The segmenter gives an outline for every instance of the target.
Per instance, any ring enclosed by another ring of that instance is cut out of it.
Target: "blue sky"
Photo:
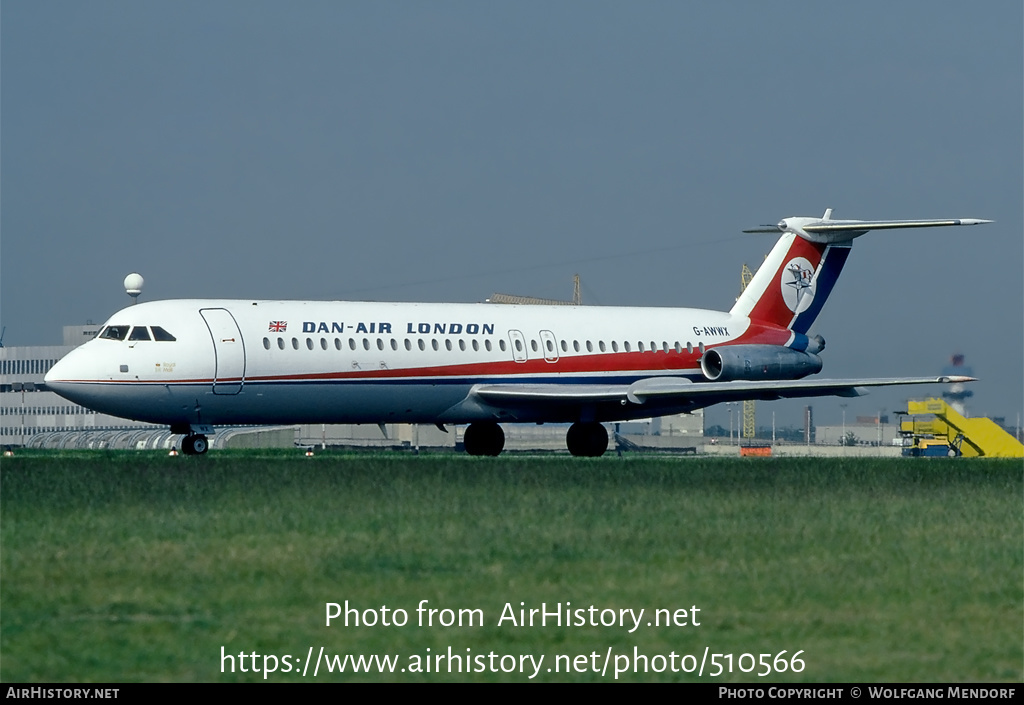
[[[814,331],[827,338],[824,377],[935,375],[959,351],[980,377],[971,411],[1015,419],[1024,398],[1024,175],[1024,12],[1019,2],[706,3],[498,2],[12,2],[0,5],[0,310],[6,345],[59,344],[61,325],[103,320],[128,302],[120,283],[133,270],[147,278],[143,299],[195,297],[477,301],[496,290],[567,299],[578,271],[587,303],[728,308],[738,294],[741,264],[756,266],[775,240],[771,235],[742,235],[743,228],[834,208],[836,218],[981,217],[998,221],[980,228],[871,233],[860,240]],[[900,408],[906,392],[887,391],[849,402],[848,416]],[[839,422],[839,401],[815,401],[818,422]],[[780,422],[799,423],[798,404],[761,406],[782,412]]]

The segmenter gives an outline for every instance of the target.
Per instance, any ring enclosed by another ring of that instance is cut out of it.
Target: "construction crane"
[[[742,408],[743,424],[743,428],[742,432],[743,438],[752,439],[756,436],[756,402],[753,400],[744,400]],[[741,295],[753,278],[753,274],[749,267],[744,262],[741,273]]]
[[[580,275],[574,274],[574,285],[573,298],[571,301],[555,300],[499,293],[494,293],[491,297],[487,299],[487,303],[504,304],[560,305],[581,305]]]

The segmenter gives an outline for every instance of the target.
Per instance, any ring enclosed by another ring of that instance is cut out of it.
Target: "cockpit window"
[[[147,328],[143,326],[137,326],[132,329],[128,339],[132,341],[146,340],[150,340],[150,336]]]
[[[171,334],[161,327],[157,326],[152,326],[153,339],[157,341],[171,342],[176,341],[176,338]]]
[[[130,326],[120,326],[112,325],[104,328],[101,332],[98,337],[104,339],[116,340],[120,341],[125,339],[128,333]]]

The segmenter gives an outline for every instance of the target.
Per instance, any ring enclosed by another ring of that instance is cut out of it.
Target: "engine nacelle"
[[[817,355],[781,346],[771,345],[733,345],[707,349],[701,360],[701,369],[706,378],[711,381],[752,380],[788,380],[797,379],[819,372],[822,368],[822,361]]]

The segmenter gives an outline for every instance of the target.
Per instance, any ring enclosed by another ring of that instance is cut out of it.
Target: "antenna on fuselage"
[[[143,277],[137,273],[130,273],[124,280],[123,284],[126,292],[133,300],[133,305],[135,305],[140,294],[141,294],[144,283]]]

